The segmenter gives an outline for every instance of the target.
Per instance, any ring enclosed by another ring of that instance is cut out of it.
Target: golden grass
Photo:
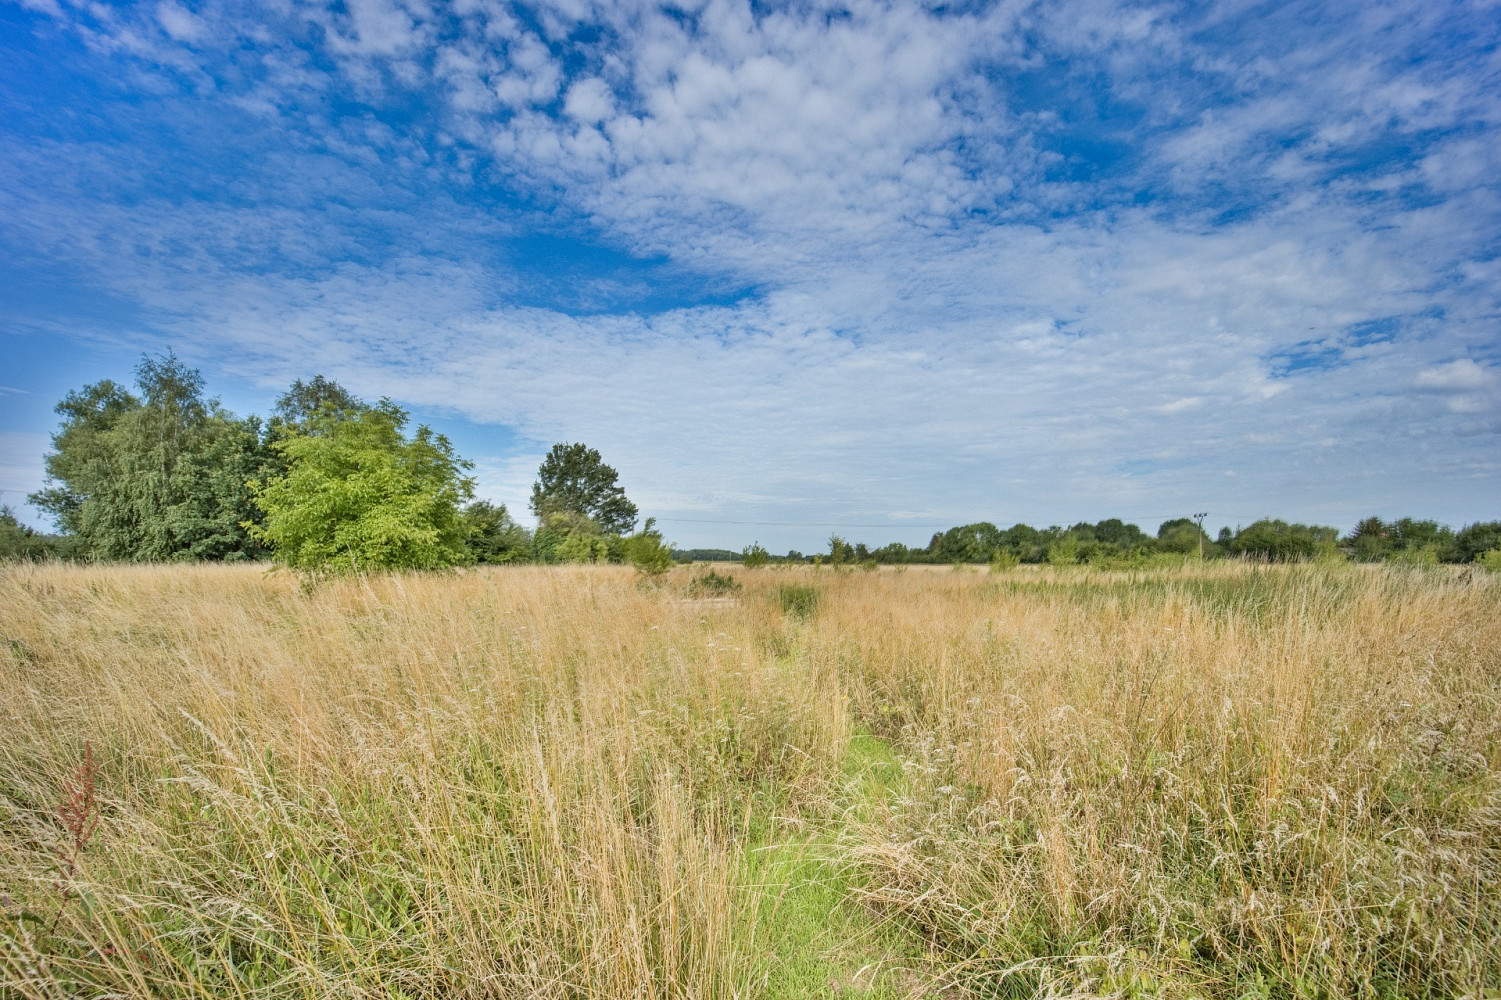
[[[688,599],[689,570],[645,588],[628,569],[522,568],[335,581],[308,588],[254,567],[2,567],[0,585],[0,996],[692,997],[846,995],[1480,996],[1501,986],[1501,578],[1376,567],[1208,566],[1130,574],[1019,569],[1003,573],[735,572],[745,587],[732,602]],[[63,800],[88,744],[99,763],[100,829],[71,862]],[[790,583],[819,590],[811,616],[786,614],[777,591]]]

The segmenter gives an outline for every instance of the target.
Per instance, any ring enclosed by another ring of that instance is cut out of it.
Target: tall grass
[[[1494,578],[1376,567],[1192,567],[1132,574],[1022,568],[989,574],[739,573],[736,601],[693,600],[686,572],[648,589],[625,570],[526,568],[336,581],[308,589],[254,567],[0,567],[0,997],[146,996],[595,997],[918,995],[1477,996],[1501,988],[1501,587]],[[98,826],[77,819],[86,751]]]

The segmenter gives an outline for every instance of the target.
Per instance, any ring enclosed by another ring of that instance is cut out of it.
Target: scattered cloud
[[[602,448],[647,510],[751,520],[1032,518],[1170,513],[1186,504],[1348,519],[1397,493],[1420,514],[1439,498],[1470,511],[1501,484],[1476,449],[1493,446],[1501,245],[1497,176],[1501,75],[1485,4],[1140,5],[1096,0],[933,7],[900,1],[764,6],[717,0],[680,5],[388,0],[292,5],[165,1],[148,6],[53,5],[24,24],[56,63],[93,92],[47,98],[49,66],[29,64],[32,112],[0,112],[0,238],[22,289],[6,303],[15,329],[173,345],[209,369],[272,388],[320,369],[364,392],[506,428],[510,451],[483,459],[481,481],[520,510],[534,462],[552,440],[580,439]],[[62,306],[64,280],[100,306],[77,316]],[[67,117],[83,106],[111,109],[110,125]]]

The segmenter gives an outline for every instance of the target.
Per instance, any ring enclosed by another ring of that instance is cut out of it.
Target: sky
[[[684,3],[370,0],[107,4],[66,0],[0,0],[0,490],[27,521],[62,394],[103,377],[127,381],[141,354],[175,350],[235,412],[264,414],[290,381],[322,373],[367,398],[390,397],[448,436],[475,465],[478,491],[529,522],[526,501],[539,461],[554,441],[582,441],[600,450],[630,497],[679,545],[819,550],[830,536],[921,544],[938,528],[980,520],[1048,525],[1118,516],[1145,526],[1206,510],[1210,529],[1271,516],[1348,528],[1364,515],[1430,517],[1452,525],[1501,518],[1501,14],[1496,1],[1310,2]]]

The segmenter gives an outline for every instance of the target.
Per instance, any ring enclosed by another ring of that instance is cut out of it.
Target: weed
[[[737,594],[742,590],[742,584],[731,575],[719,573],[710,569],[690,581],[687,586],[687,592],[690,597],[701,598],[727,597]]]

